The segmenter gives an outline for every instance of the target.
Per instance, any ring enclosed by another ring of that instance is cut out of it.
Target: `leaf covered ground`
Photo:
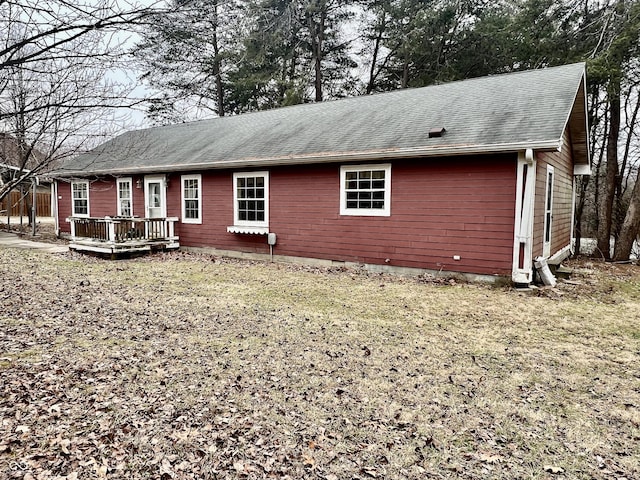
[[[71,253],[58,255],[8,249],[0,250],[0,478],[37,479],[147,478],[158,479],[423,479],[427,478],[640,479],[640,272],[638,267],[579,263],[572,284],[530,292],[422,278],[405,278],[350,271],[231,261],[179,252],[113,262]]]

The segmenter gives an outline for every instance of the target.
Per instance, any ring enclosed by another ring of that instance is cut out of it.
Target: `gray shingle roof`
[[[141,172],[241,167],[339,161],[383,159],[414,156],[429,156],[521,150],[527,148],[552,150],[558,148],[565,128],[572,116],[572,128],[585,129],[576,136],[585,143],[583,163],[588,163],[586,144],[586,120],[574,116],[584,114],[584,63],[472,79],[433,86],[313,104],[300,105],[235,116],[128,132],[70,161],[57,174],[64,175],[99,173],[123,174]],[[447,131],[442,137],[429,138],[429,130],[443,126]]]

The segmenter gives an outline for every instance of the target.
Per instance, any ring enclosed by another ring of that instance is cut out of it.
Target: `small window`
[[[182,223],[202,223],[201,177],[201,175],[184,175],[181,177],[182,187]]]
[[[85,217],[89,216],[89,181],[71,182],[72,196],[72,216]]]
[[[390,216],[391,170],[391,164],[382,165],[346,166],[341,167],[340,174],[341,185],[340,190],[340,215],[377,216]]]
[[[132,193],[132,178],[118,178],[117,181],[117,191],[118,195],[117,214],[118,216],[129,217],[133,216]]]
[[[233,177],[234,185],[234,224],[238,226],[263,227],[268,229],[269,223],[269,176],[268,172],[249,172],[247,173],[235,173]]]

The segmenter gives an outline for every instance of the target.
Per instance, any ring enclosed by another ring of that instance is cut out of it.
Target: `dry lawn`
[[[75,254],[56,255],[0,249],[0,478],[41,479],[143,478],[158,479],[423,479],[427,478],[512,479],[639,479],[640,471],[640,268],[579,263],[578,285],[562,284],[556,289],[523,293],[511,289],[368,274],[357,271],[331,270],[223,260],[179,253],[113,262]]]

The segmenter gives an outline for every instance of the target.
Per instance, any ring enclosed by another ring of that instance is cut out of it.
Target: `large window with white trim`
[[[119,178],[117,181],[117,216],[131,217],[133,215],[132,180],[131,178]]]
[[[181,177],[182,191],[182,223],[202,223],[202,202],[201,175],[197,174],[198,175],[184,175]]]
[[[242,172],[233,174],[234,190],[234,224],[238,226],[263,227],[268,227],[269,223],[269,172]]]
[[[380,165],[364,165],[342,166],[340,170],[340,215],[377,216],[389,216],[391,199],[391,164],[382,164]]]
[[[72,216],[83,217],[89,217],[89,181],[77,181],[71,183],[72,197]]]

